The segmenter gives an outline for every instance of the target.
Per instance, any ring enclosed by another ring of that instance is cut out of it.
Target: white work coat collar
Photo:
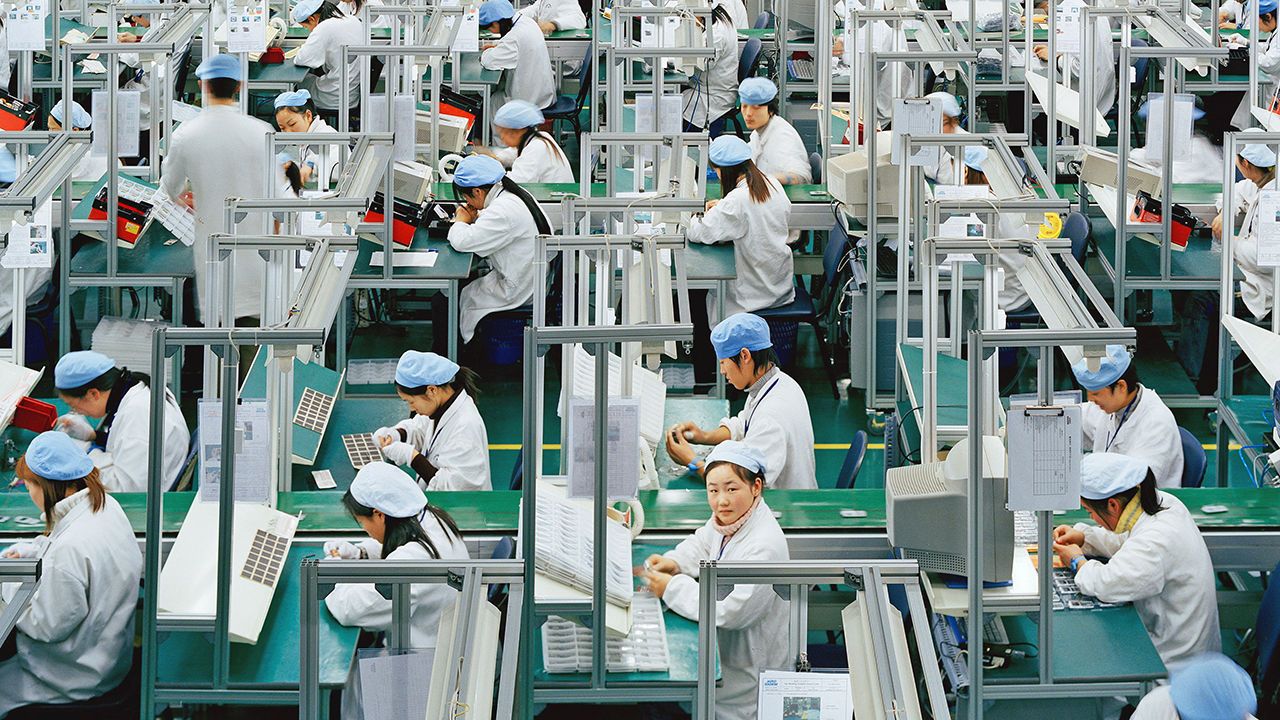
[[[56,503],[53,509],[53,530],[50,535],[50,539],[56,538],[70,527],[78,517],[91,509],[91,505],[88,496],[89,490],[85,488]]]
[[[753,397],[762,391],[767,385],[780,371],[776,364],[748,388],[748,395]]]

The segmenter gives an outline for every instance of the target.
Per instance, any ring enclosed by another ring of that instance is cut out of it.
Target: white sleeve
[[[179,128],[173,135],[170,151],[164,159],[162,167],[161,187],[170,199],[175,199],[183,192],[188,180],[188,170],[184,150],[184,135]]]
[[[1082,410],[1082,423],[1083,443],[1085,448],[1092,448],[1095,436],[1106,431],[1105,428],[1111,416],[1093,402],[1086,400],[1081,404]]]
[[[1180,720],[1171,696],[1169,685],[1164,685],[1156,688],[1142,698],[1134,713],[1130,716],[1130,720]]]
[[[1073,528],[1084,533],[1085,541],[1083,548],[1086,554],[1095,556],[1110,557],[1116,554],[1124,543],[1126,538],[1109,530],[1095,525],[1083,523],[1077,523]]]
[[[737,198],[727,196],[714,206],[701,217],[691,218],[686,234],[689,241],[705,244],[712,244],[735,241],[746,236],[749,230],[748,221],[738,204]]]
[[[323,68],[326,63],[326,51],[320,26],[317,26],[311,33],[300,47],[293,60],[296,66],[312,68]]]
[[[1076,582],[1082,592],[1096,597],[1104,602],[1130,602],[1158,595],[1163,591],[1166,579],[1165,564],[1170,561],[1164,549],[1156,542],[1155,533],[1148,532],[1136,536],[1131,534],[1120,550],[1113,555],[1107,563],[1091,560],[1085,563],[1076,575]]]
[[[447,238],[451,246],[459,252],[469,252],[485,256],[503,247],[511,240],[512,224],[507,217],[497,212],[496,208],[490,207],[480,212],[478,218],[470,224],[455,221],[449,230]]]
[[[458,490],[487,490],[490,486],[487,458],[488,450],[482,426],[471,425],[456,433],[450,433],[448,438],[439,438],[432,456],[427,459],[438,469],[430,484],[431,490],[453,491]]]
[[[1280,42],[1272,41],[1268,43],[1266,51],[1258,56],[1258,63],[1260,70],[1273,78],[1280,76]]]
[[[679,565],[681,574],[696,579],[699,574],[699,564],[702,560],[710,558],[712,551],[707,542],[708,529],[704,526],[688,537],[673,549],[664,554],[663,557],[673,560]]]
[[[745,435],[745,420],[746,408],[738,413],[738,414],[721,419],[720,426],[724,427],[729,430],[731,435],[730,440],[741,441]]]
[[[405,430],[406,437],[405,441],[421,452],[425,451],[434,427],[434,422],[429,416],[420,414],[396,424],[396,428]]]
[[[49,563],[46,559],[39,584],[26,609],[17,621],[17,628],[26,635],[34,640],[45,643],[58,643],[67,639],[88,616],[88,598],[90,589],[82,578],[74,576],[58,563]],[[107,582],[114,582],[110,579],[103,580]]]
[[[508,170],[512,169],[514,164],[519,157],[518,152],[515,148],[505,147],[500,148],[490,148],[492,153]],[[514,181],[521,182],[521,181],[513,178]]]
[[[392,621],[392,602],[380,594],[373,584],[338,584],[325,599],[326,606],[337,621],[342,625],[350,627],[355,626],[372,631],[387,631],[391,629]]]
[[[716,603],[716,628],[728,630],[738,630],[753,626],[765,620],[773,606],[770,595],[773,591],[769,585],[735,585],[729,595]],[[662,598],[668,608],[680,615],[694,621],[699,621],[699,583],[693,578],[682,574],[671,578]]]
[[[509,33],[491,48],[483,51],[480,58],[481,65],[486,69],[497,70],[514,69],[518,64],[520,52],[517,45]]]

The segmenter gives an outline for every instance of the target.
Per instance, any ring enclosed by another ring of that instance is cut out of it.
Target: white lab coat
[[[548,134],[539,131],[536,137],[527,144],[523,151],[518,153],[515,148],[496,148],[493,153],[509,171],[508,175],[513,181],[521,184],[536,183],[574,183],[573,170],[565,153]]]
[[[1003,285],[998,294],[998,308],[1006,313],[1021,309],[1029,303],[1030,299],[1023,285],[1017,276],[1017,272],[1025,265],[1027,256],[1016,250],[1004,250],[997,253],[998,265],[1004,270]],[[1015,213],[1005,212],[998,215],[996,237],[1002,239],[1030,239],[1037,237],[1037,229],[1025,223],[1025,213]]]
[[[488,70],[509,70],[505,77],[505,100],[524,100],[539,108],[546,108],[555,103],[557,96],[557,86],[552,70],[549,52],[544,35],[534,20],[523,16],[517,16],[511,30],[492,47],[482,52],[479,63]]]
[[[1221,651],[1221,642],[1213,567],[1206,545],[1193,519],[1180,500],[1160,490],[1157,495],[1164,510],[1154,515],[1142,514],[1128,534],[1118,534],[1097,526],[1080,523],[1074,527],[1085,534],[1084,553],[1109,558],[1108,562],[1089,560],[1081,565],[1075,579],[1082,592],[1109,603],[1132,602],[1167,668],[1175,674],[1185,662],[1202,653]]]
[[[369,15],[371,21],[370,28],[389,28],[391,24],[391,15],[383,14],[374,14],[371,9]],[[360,17],[360,13],[356,9],[354,3],[349,0],[343,0],[337,3],[338,9],[345,15],[351,17]],[[386,4],[381,0],[366,0],[365,5],[372,6]],[[405,18],[401,17],[403,26]]]
[[[534,263],[535,241],[538,232],[534,217],[521,198],[496,185],[487,196],[485,206],[474,223],[469,224],[458,222],[452,224],[447,237],[451,247],[460,252],[470,252],[488,259],[491,270],[461,290],[460,308],[461,332],[464,342],[470,342],[481,319],[489,313],[510,310],[531,302],[536,280]]]
[[[338,584],[325,599],[326,607],[338,622],[345,626],[357,626],[372,632],[389,632],[393,626],[392,602],[379,593],[373,584]],[[410,586],[410,642],[413,649],[435,648],[441,613],[456,602],[457,592],[444,583],[423,583]],[[421,521],[422,527],[440,554],[441,560],[468,560],[470,556],[463,541],[447,532],[439,520],[427,510]],[[358,720],[364,716],[360,700],[359,673],[354,658],[343,698],[343,717]],[[403,561],[430,561],[434,559],[423,545],[413,542],[397,548],[385,559]],[[370,558],[381,558],[382,548],[375,540],[367,539],[360,543]]]
[[[1130,720],[1182,720],[1174,705],[1170,685],[1162,685],[1157,687],[1142,698]],[[1244,720],[1258,720],[1251,714],[1246,714]]]
[[[120,685],[131,666],[135,611],[143,562],[131,525],[117,501],[108,495],[100,511],[93,513],[86,488],[57,503],[54,508],[55,525],[43,553],[42,577],[31,602],[17,619],[17,655],[0,663],[0,718],[19,706],[41,703],[69,703],[99,696]],[[18,584],[6,584],[3,595],[6,602],[12,599]]]
[[[691,79],[691,87],[683,91],[683,119],[697,127],[708,128],[711,123],[739,105],[738,92],[738,46],[736,29],[726,22],[713,22],[710,42],[715,54],[708,64],[707,69],[696,72]]]
[[[783,189],[775,179],[766,176],[771,192],[766,202],[756,202],[751,197],[745,179],[701,217],[692,217],[685,234],[689,241],[705,244],[733,243],[737,277],[730,282],[725,303],[725,313],[730,314],[772,308],[791,302],[794,298],[793,257],[788,245],[791,204]],[[708,316],[715,318],[716,298],[713,292],[708,299]]]
[[[1175,183],[1214,183],[1218,184],[1222,183],[1223,153],[1221,147],[1215,146],[1201,134],[1195,133],[1189,145],[1175,144],[1172,149],[1173,163],[1173,178]],[[1145,147],[1132,150],[1131,159],[1158,167],[1162,166],[1162,148]],[[1256,186],[1250,181],[1245,182],[1256,191]]]
[[[150,446],[150,415],[151,389],[144,384],[138,382],[124,394],[110,429],[105,450],[95,448],[89,453],[100,473],[100,480],[108,492],[147,492],[148,467]],[[190,434],[180,407],[166,387],[163,477],[158,480],[163,491],[169,489],[176,480],[184,465],[190,445]]]
[[[1262,320],[1271,312],[1273,300],[1272,296],[1273,268],[1262,268],[1259,263],[1259,249],[1256,231],[1257,199],[1259,194],[1256,189],[1244,204],[1245,212],[1242,228],[1234,247],[1234,260],[1241,273],[1240,290],[1243,302],[1248,309],[1258,320]],[[1263,189],[1270,190],[1277,188],[1274,180]],[[1224,223],[1224,234],[1229,232],[1229,226]]]
[[[1095,37],[1093,49],[1092,87],[1096,109],[1104,115],[1115,105],[1117,94],[1117,68],[1110,19],[1104,17],[1095,20]],[[1063,54],[1059,57],[1057,82],[1067,84],[1064,76],[1070,74],[1070,87],[1080,90],[1080,70],[1082,53]],[[1043,72],[1047,64],[1034,55],[1028,55],[1027,60],[1028,69]]]
[[[924,171],[925,176],[936,183],[945,185],[958,184],[963,184],[964,163],[959,164],[960,174],[958,178],[955,173],[957,164],[951,152],[945,147],[939,147],[938,163],[931,167],[926,167]],[[957,127],[952,134],[962,135],[969,134],[967,130]]]
[[[808,153],[802,140],[797,132],[789,122],[780,116],[775,116],[762,128],[752,131],[749,142],[754,162],[762,172],[775,178],[785,184],[808,184],[812,182],[812,174]]]
[[[582,29],[587,27],[587,18],[577,0],[536,0],[533,4],[521,9],[519,14],[539,22],[550,22],[555,24],[558,30]]]
[[[1106,413],[1094,403],[1087,401],[1082,404],[1082,427],[1086,445],[1094,452],[1114,452],[1142,460],[1150,467],[1160,488],[1181,488],[1183,469],[1183,457],[1180,434],[1173,415],[1154,390],[1140,384],[1141,394],[1138,402],[1117,433],[1116,426],[1123,412],[1112,414]]]
[[[749,388],[744,408],[736,415],[722,419],[719,424],[728,429],[732,440],[745,442],[762,453],[766,460],[765,480],[768,487],[778,489],[816,489],[813,428],[806,397],[803,390],[795,380],[775,366]]]
[[[209,234],[224,232],[226,199],[233,197],[267,198],[266,173],[276,162],[268,153],[267,137],[273,130],[267,123],[243,114],[236,106],[212,105],[174,131],[170,151],[163,164],[162,187],[170,198],[177,198],[189,180],[195,201],[195,243],[193,249],[198,310],[203,319],[210,289],[209,267],[210,263]],[[237,251],[234,255],[234,310],[236,318],[257,316],[261,312],[266,265],[255,251]],[[255,222],[262,223],[262,214],[239,224],[242,229],[252,230]]]
[[[427,415],[418,415],[397,423],[396,428],[403,431],[406,441],[417,449],[438,470],[428,486],[433,491],[472,490],[491,490],[487,429],[474,401],[465,390],[459,390],[452,403],[442,416],[438,425]],[[419,484],[427,491],[428,485],[420,479]]]
[[[765,669],[792,669],[793,660],[788,653],[788,625],[789,603],[781,599],[769,585],[735,585],[729,595],[716,604],[716,629],[723,685],[716,690],[715,720],[754,720],[756,713],[758,674]],[[786,538],[766,502],[762,497],[744,526],[722,546],[723,536],[713,527],[714,517],[664,556],[679,564],[680,573],[671,578],[662,599],[669,609],[690,620],[699,621],[699,564],[701,560],[785,562],[790,559]]]
[[[723,6],[730,16],[733,22],[735,29],[746,29],[752,26],[745,4],[743,0],[716,0],[714,5],[719,6]]]
[[[15,279],[15,270],[7,268],[0,268],[0,336],[11,328],[13,318],[13,291]],[[25,270],[25,297],[27,305],[43,295],[52,278],[52,267],[48,268],[29,268]],[[50,247],[50,252],[54,253],[54,248]]]
[[[891,63],[878,61],[874,70],[876,77],[876,127],[884,127],[892,118],[894,99],[911,96],[914,78],[913,70],[900,61]],[[870,45],[877,53],[906,51],[908,47],[905,30],[900,27],[896,29],[883,21],[870,22]],[[857,47],[868,46],[867,36],[868,30],[865,26],[859,29]],[[857,122],[850,124],[845,137],[851,143],[856,140]],[[845,58],[849,57],[852,51],[849,34],[845,35]],[[872,9],[879,11],[886,9],[882,0],[876,0]],[[860,64],[854,66],[854,71],[862,73],[866,70]],[[863,74],[858,74],[858,82],[863,82]],[[843,17],[843,10],[837,10],[838,16]]]
[[[296,66],[311,68],[323,68],[327,73],[320,77],[308,74],[302,83],[303,87],[311,91],[316,108],[327,110],[343,109],[341,96],[342,86],[342,47],[365,44],[365,30],[361,21],[354,17],[333,17],[319,23],[311,32],[292,60]],[[359,57],[350,54],[347,69],[347,108],[358,106],[360,101],[361,71]]]
[[[320,174],[317,187],[323,190],[328,189],[330,182],[337,179],[339,174],[340,148],[338,144],[330,144],[324,148],[325,159],[321,157],[321,146],[315,145],[302,145],[299,163],[311,165],[314,170]],[[337,133],[336,129],[328,125],[326,121],[318,115],[314,115],[306,133]],[[279,139],[287,139],[289,135],[285,134]]]
[[[1260,108],[1267,109],[1277,89],[1277,81],[1280,81],[1280,43],[1273,42],[1277,33],[1272,33],[1258,49],[1257,58],[1258,76],[1257,103]],[[1232,118],[1232,125],[1240,129],[1250,128],[1256,124],[1252,116],[1247,90]],[[1247,40],[1239,36],[1232,36],[1232,44],[1247,44]],[[1252,23],[1252,11],[1246,14]]]

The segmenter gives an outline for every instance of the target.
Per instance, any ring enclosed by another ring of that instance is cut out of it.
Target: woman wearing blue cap
[[[361,559],[406,561],[465,560],[470,558],[456,523],[445,511],[429,505],[423,493],[405,472],[384,463],[372,463],[360,469],[342,501],[346,509],[369,537],[361,541],[327,541],[324,546],[325,557],[353,560]],[[338,584],[325,599],[326,607],[341,625],[359,627],[370,633],[389,632],[393,624],[392,601],[381,594],[373,584]],[[441,612],[457,601],[457,592],[444,583],[421,583],[410,586],[410,648],[435,648]],[[342,718],[363,718],[358,674],[354,659],[343,698]]]
[[[1219,653],[1207,653],[1192,659],[1178,672],[1172,676],[1168,685],[1162,685],[1144,696],[1129,720],[1257,720],[1253,715],[1259,708],[1252,679],[1246,671],[1230,659]]]
[[[1131,355],[1125,345],[1107,345],[1105,358],[1097,359],[1082,358],[1071,367],[1075,377],[1085,392],[1087,400],[1082,406],[1082,427],[1085,444],[1094,452],[1109,452],[1123,454],[1140,460],[1150,468],[1159,488],[1176,488],[1181,486],[1184,463],[1180,434],[1173,414],[1154,390],[1139,383]]]
[[[318,110],[336,120],[339,111],[350,113],[359,107],[362,76],[360,58],[351,54],[346,67],[347,97],[346,106],[342,105],[343,70],[342,63],[343,46],[362,45],[365,41],[365,31],[360,18],[343,15],[332,0],[302,0],[293,6],[292,20],[309,31],[309,35],[293,59],[294,65],[311,69],[303,83],[305,89],[309,89]]]
[[[1275,42],[1279,3],[1275,0],[1259,0],[1257,11],[1259,28],[1266,37],[1257,51],[1258,75],[1258,103],[1264,111],[1268,108],[1277,89],[1280,78],[1280,43]],[[1244,92],[1231,122],[1234,127],[1242,129],[1254,125],[1248,93]],[[1230,47],[1247,47],[1250,41],[1250,36],[1241,34],[1233,34],[1223,40]],[[1247,19],[1246,25],[1252,25],[1253,7],[1246,7],[1244,13]]]
[[[771,488],[792,489],[816,489],[814,437],[806,396],[798,383],[778,367],[767,322],[755,315],[742,313],[727,318],[716,326],[711,336],[720,371],[734,388],[748,392],[745,407],[736,416],[724,418],[715,429],[705,430],[690,421],[677,424],[668,431],[667,444],[668,455],[695,474],[704,474],[707,466],[698,460],[691,444],[716,445],[729,441],[743,441],[762,453],[769,468],[768,483]]]
[[[549,52],[543,32],[534,18],[516,15],[515,10],[509,0],[487,0],[479,7],[479,23],[482,28],[500,36],[497,42],[483,46],[480,61],[483,67],[490,70],[506,70],[504,94],[506,100],[523,100],[539,108],[549,107],[556,101],[557,89]]]
[[[741,442],[727,441],[717,446],[707,458],[706,489],[712,515],[707,523],[669,552],[647,558],[642,576],[650,588],[674,613],[699,622],[699,569],[701,561],[716,561],[785,563],[790,559],[786,537],[762,496],[770,469],[757,449]],[[782,599],[767,585],[734,585],[728,596],[716,603],[717,638],[723,682],[716,692],[715,714],[716,720],[751,720],[756,718],[757,687],[760,670],[785,668],[793,658],[788,657],[788,602]]]
[[[93,118],[79,103],[72,101],[70,105],[70,118],[67,117],[67,102],[63,100],[54,105],[47,118],[47,126],[50,131],[59,132],[65,128],[74,131],[83,131],[92,130]],[[108,165],[107,157],[91,152],[83,157],[73,173],[73,179],[97,181],[105,176]]]
[[[942,109],[942,125],[941,130],[943,134],[969,134],[961,124],[962,111],[956,96],[944,91],[937,91],[924,96]],[[926,167],[924,172],[927,178],[941,184],[953,184],[957,182],[955,160],[948,148],[940,146],[937,165]]]
[[[285,133],[337,133],[316,111],[309,90],[302,89],[279,94],[274,100],[275,118],[278,128]],[[327,189],[331,181],[338,177],[338,166],[340,158],[340,149],[337,144],[322,147],[325,157],[321,157],[322,146],[310,145],[301,146],[299,156],[295,163],[301,183],[305,185],[315,179],[321,189]]]
[[[682,92],[683,117],[686,131],[709,130],[712,137],[718,137],[723,129],[723,116],[737,106],[738,71],[738,36],[732,18],[723,5],[717,5],[713,8],[709,44],[714,53],[706,68],[697,70],[690,79],[690,86]],[[702,19],[696,20],[701,27]]]
[[[768,78],[754,77],[743,81],[738,89],[743,117],[748,128],[752,131],[749,142],[755,163],[760,171],[772,177],[782,184],[806,184],[812,182],[812,174],[808,154],[802,140],[792,125],[779,115],[779,104],[776,85]]]
[[[539,128],[546,121],[542,112],[532,104],[521,100],[512,100],[500,107],[493,117],[494,132],[505,147],[489,149],[492,153],[508,170],[508,176],[516,183],[574,183],[573,170],[565,154],[552,136]]]
[[[1272,309],[1272,268],[1262,266],[1259,261],[1259,240],[1257,234],[1258,197],[1262,190],[1276,190],[1276,173],[1277,157],[1273,145],[1258,143],[1247,143],[1242,146],[1236,159],[1236,167],[1243,176],[1257,188],[1243,205],[1243,218],[1238,221],[1239,230],[1234,243],[1234,260],[1242,275],[1239,289],[1243,303],[1258,322],[1267,317]],[[1213,222],[1214,237],[1221,238],[1224,232],[1222,212]],[[1262,132],[1254,128],[1243,132]]]
[[[519,11],[520,15],[534,19],[543,33],[548,35],[557,31],[580,29],[587,28],[587,17],[577,0],[537,0]]]
[[[423,490],[491,490],[487,430],[474,399],[478,393],[475,373],[435,353],[412,351],[404,352],[398,362],[395,377],[396,392],[413,414],[393,427],[380,428],[373,434],[387,459],[401,466],[410,466],[417,475]]]
[[[148,376],[117,367],[109,357],[93,351],[79,351],[65,354],[56,364],[54,382],[60,397],[74,413],[59,417],[55,428],[77,440],[90,443],[89,457],[98,468],[102,485],[110,492],[146,492],[149,468],[151,381]],[[165,387],[164,448],[163,477],[157,480],[162,489],[168,489],[177,479],[184,466],[190,443],[190,434],[180,407],[171,393]],[[85,418],[102,418],[95,429]]]
[[[464,159],[456,168],[453,180],[455,196],[466,203],[458,207],[447,237],[454,250],[473,253],[488,259],[491,270],[462,289],[460,302],[461,334],[464,342],[470,342],[481,319],[487,314],[517,308],[532,301],[535,284],[535,237],[540,234],[551,234],[550,224],[532,196],[508,177],[500,162],[486,155],[473,155]]]
[[[101,696],[122,683],[131,667],[135,611],[143,562],[132,527],[120,505],[106,493],[91,460],[63,433],[45,432],[33,439],[15,471],[46,523],[45,533],[34,541],[11,546],[4,556],[42,559],[41,582],[15,625],[16,655],[0,662],[0,718],[25,705],[70,703]],[[10,602],[17,586],[10,584],[3,587],[3,601]]]
[[[222,265],[209,256],[209,237],[213,232],[227,232],[225,211],[227,198],[264,198],[269,196],[266,178],[275,160],[268,152],[268,137],[272,131],[271,125],[242,113],[236,99],[242,77],[239,57],[221,53],[207,58],[195,69],[207,100],[198,116],[184,123],[174,133],[162,168],[161,185],[168,197],[192,207],[195,213],[193,254],[198,316],[207,323],[215,317],[211,288],[210,266],[217,268]],[[254,251],[238,250],[233,253],[234,270],[233,311],[236,319],[258,316],[263,305],[263,290],[266,284],[266,263]],[[266,231],[262,214],[250,213],[250,219],[239,226],[250,233],[255,226],[262,232]]]
[[[1212,561],[1200,532],[1182,501],[1157,489],[1154,476],[1144,462],[1115,452],[1085,454],[1081,462],[1081,502],[1096,525],[1057,526],[1054,531],[1054,553],[1073,572],[1081,592],[1109,603],[1133,603],[1162,661],[1174,674],[1198,654],[1220,650],[1221,641]]]

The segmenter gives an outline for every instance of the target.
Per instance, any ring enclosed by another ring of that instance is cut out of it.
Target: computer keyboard
[[[787,62],[790,77],[796,80],[805,81],[811,81],[815,79],[815,64],[813,60],[809,59],[791,59]]]

